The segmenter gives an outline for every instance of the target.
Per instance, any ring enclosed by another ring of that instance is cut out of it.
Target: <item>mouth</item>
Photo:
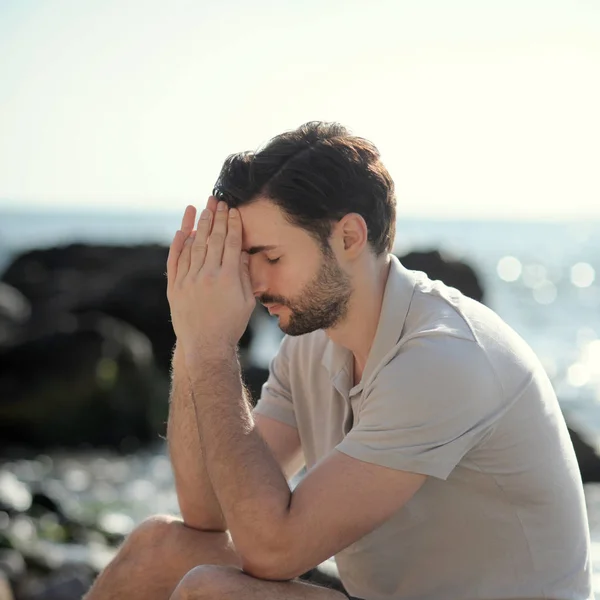
[[[265,306],[271,315],[274,314],[282,308],[282,304],[265,304]]]

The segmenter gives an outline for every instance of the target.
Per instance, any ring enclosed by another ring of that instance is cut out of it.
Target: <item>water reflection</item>
[[[576,287],[583,288],[591,287],[595,279],[595,270],[589,263],[581,262],[572,266],[570,271],[571,277],[571,281]]]
[[[499,277],[506,282],[514,282],[518,280],[522,273],[522,264],[515,256],[505,256],[498,261],[496,270]]]

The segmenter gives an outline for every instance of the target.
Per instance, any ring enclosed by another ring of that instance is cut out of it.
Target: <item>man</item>
[[[173,360],[173,388],[168,437],[183,521],[154,516],[134,531],[87,598],[337,599],[341,593],[307,584],[294,578],[334,555],[347,592],[364,599],[592,599],[588,529],[582,486],[571,442],[554,393],[544,370],[525,342],[489,309],[419,272],[408,271],[390,254],[395,232],[395,189],[375,147],[336,124],[311,123],[279,136],[258,152],[237,154],[227,159],[210,200],[194,229],[195,209],[188,207],[168,258],[168,295],[177,342]],[[268,308],[286,334],[257,407],[251,412],[242,383],[235,349],[258,298]],[[292,492],[287,481],[305,465],[309,471]]]

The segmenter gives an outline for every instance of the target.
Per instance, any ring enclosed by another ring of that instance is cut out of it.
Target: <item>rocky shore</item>
[[[164,445],[124,456],[105,452],[53,455],[40,455],[26,459],[5,460],[0,466],[0,600],[79,600],[91,585],[95,577],[114,556],[120,543],[138,522],[153,513],[172,514],[177,513],[177,504],[170,467]],[[325,563],[303,575],[305,579],[341,589],[334,563]]]
[[[165,433],[168,405],[170,357],[174,341],[165,291],[166,247],[155,245],[124,247],[78,244],[28,252],[15,258],[0,278],[0,600],[68,600],[81,597],[135,523],[155,511],[177,511],[170,467],[161,437]],[[407,267],[421,270],[483,301],[483,289],[472,267],[433,252],[411,253],[400,258]],[[250,350],[265,316],[258,307],[241,342],[241,357],[245,379],[255,399],[268,371],[254,361]],[[594,448],[573,429],[571,432],[584,481],[600,481],[600,462]],[[305,576],[335,586],[325,567]]]

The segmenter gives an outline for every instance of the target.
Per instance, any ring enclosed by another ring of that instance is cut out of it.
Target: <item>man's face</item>
[[[249,266],[253,290],[259,301],[268,307],[270,313],[279,316],[279,326],[285,334],[300,335],[320,329],[329,329],[340,323],[346,315],[352,288],[349,276],[339,265],[333,253],[323,251],[317,242],[306,231],[287,222],[281,210],[269,200],[261,199],[251,204],[240,207],[243,229],[243,248],[251,254]]]

